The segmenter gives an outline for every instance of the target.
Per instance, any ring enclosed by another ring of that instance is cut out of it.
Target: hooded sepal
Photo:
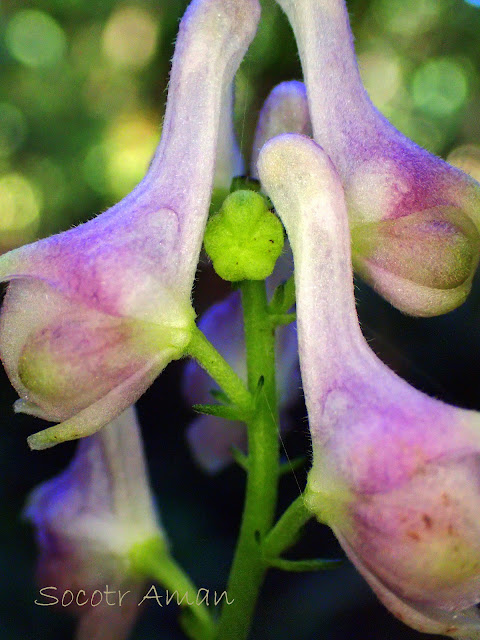
[[[98,433],[81,441],[72,461],[65,471],[36,488],[29,497],[24,516],[34,524],[40,553],[37,574],[40,586],[55,585],[57,593],[63,593],[68,589],[79,596],[77,640],[120,640],[127,637],[139,612],[140,594],[147,576],[140,574],[133,560],[139,546],[156,544],[160,549],[166,549],[167,543],[150,492],[138,425],[133,406]],[[95,590],[102,592],[107,588],[118,598],[118,591],[125,594],[120,606],[109,606],[105,598],[99,607],[81,603],[90,601]]]
[[[355,308],[347,211],[340,179],[325,153],[314,142],[297,135],[283,135],[271,141],[262,150],[258,164],[261,179],[287,229],[294,256],[300,362],[312,438],[313,463],[308,480],[306,503],[319,520],[332,527],[349,556],[392,612],[416,628],[442,632],[456,638],[480,638],[480,620],[471,608],[480,601],[480,529],[477,515],[480,509],[480,414],[450,406],[417,391],[389,370],[371,351],[360,330]]]
[[[278,0],[290,20],[297,40],[308,96],[308,104],[314,138],[325,150],[333,162],[342,180],[354,239],[354,266],[370,285],[396,307],[409,314],[427,316],[444,313],[460,305],[468,295],[478,262],[480,239],[480,185],[469,176],[419,147],[393,127],[373,105],[361,81],[345,0]]]
[[[0,258],[0,280],[11,280],[0,320],[0,353],[6,370],[21,399],[16,408],[62,424],[30,438],[30,446],[42,449],[65,440],[89,435],[113,419],[142,394],[169,361],[182,356],[192,335],[194,315],[190,298],[210,202],[218,145],[219,128],[228,129],[231,88],[234,74],[254,34],[259,15],[258,0],[193,0],[181,21],[172,67],[162,139],[145,178],[124,200],[92,220],[73,229],[10,252]]]

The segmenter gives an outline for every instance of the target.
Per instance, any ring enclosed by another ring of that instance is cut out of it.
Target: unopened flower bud
[[[284,243],[283,227],[277,216],[268,209],[265,199],[260,194],[247,190],[240,190],[229,195],[224,202],[219,213],[213,216],[208,222],[204,238],[205,248],[213,263],[214,268],[220,277],[229,281],[254,280],[263,280],[271,274],[276,262],[282,251]]]
[[[258,118],[252,150],[251,165],[251,175],[258,178],[257,164],[258,156],[263,144],[271,138],[283,133],[299,133],[310,136],[312,135],[312,130],[308,108],[307,96],[305,86],[301,81],[285,81],[274,87],[264,102]]]

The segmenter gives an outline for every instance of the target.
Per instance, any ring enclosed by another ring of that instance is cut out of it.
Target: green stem
[[[290,324],[296,320],[296,313],[289,313],[279,314],[271,313],[270,316],[271,321],[274,326],[284,326]]]
[[[164,542],[155,539],[148,543],[141,545],[132,551],[131,558],[134,568],[140,575],[151,578],[160,584],[168,593],[171,602],[180,604],[184,609],[180,621],[182,627],[187,636],[193,640],[213,640],[215,633],[215,623],[206,605],[202,600],[201,594],[189,577],[171,556],[165,546]],[[156,598],[157,594],[154,590],[152,594],[148,593],[148,598]]]
[[[228,396],[232,402],[245,411],[250,411],[252,407],[252,397],[244,383],[227,362],[196,326],[185,354],[194,357],[207,372],[219,385]]]
[[[276,558],[289,548],[294,545],[298,538],[303,527],[313,516],[312,512],[307,509],[305,502],[304,496],[302,493],[286,510],[265,539],[263,546],[264,558]]]
[[[244,312],[245,338],[247,354],[248,384],[251,395],[256,394],[261,378],[264,383],[258,395],[255,411],[248,423],[248,470],[246,494],[242,523],[227,590],[228,596],[235,603],[223,607],[218,626],[217,640],[247,640],[257,599],[268,566],[262,555],[262,542],[272,525],[276,506],[279,463],[278,416],[275,376],[275,335],[269,315],[264,281],[246,281],[241,284]]]
[[[286,313],[292,308],[296,301],[296,295],[294,274],[285,282],[284,297],[283,304],[280,310]]]
[[[296,560],[289,560],[282,558],[273,558],[268,562],[271,567],[290,572],[307,572],[329,570],[338,568],[343,563],[343,559],[318,559]]]

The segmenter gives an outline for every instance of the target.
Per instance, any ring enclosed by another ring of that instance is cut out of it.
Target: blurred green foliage
[[[0,235],[0,246],[4,249],[65,228],[96,213],[125,195],[141,178],[159,138],[175,32],[186,4],[185,0],[129,2],[74,0],[12,0],[1,3],[0,78]],[[459,145],[480,143],[479,92],[480,49],[479,45],[480,12],[461,0],[351,0],[350,7],[361,71],[373,101],[392,122],[421,145],[443,156]],[[265,0],[260,30],[238,75],[236,114],[238,132],[247,156],[258,109],[269,90],[280,80],[302,77],[294,42],[285,17],[273,0]]]

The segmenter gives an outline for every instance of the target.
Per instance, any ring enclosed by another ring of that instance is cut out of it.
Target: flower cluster
[[[334,531],[343,548],[381,600],[400,619],[420,631],[480,640],[480,433],[480,414],[435,401],[403,381],[376,357],[364,339],[357,320],[353,287],[353,267],[400,311],[419,316],[439,315],[456,307],[468,296],[480,254],[480,185],[464,173],[423,150],[399,133],[372,105],[360,79],[344,0],[277,0],[292,22],[306,82],[284,82],[265,101],[255,134],[250,172],[268,198],[247,190],[230,195],[210,220],[205,243],[219,273],[233,281],[268,277],[284,243],[282,220],[293,255],[298,333],[296,324],[281,327],[277,335],[278,387],[283,429],[288,422],[285,412],[299,394],[298,353],[314,455],[305,496],[307,507]],[[244,171],[233,128],[233,77],[255,33],[260,11],[258,0],[192,0],[182,20],[173,59],[162,139],[144,179],[124,200],[83,225],[0,256],[0,279],[9,283],[0,318],[0,356],[19,397],[14,409],[59,423],[28,438],[36,450],[84,437],[68,470],[33,492],[26,514],[35,525],[41,550],[39,572],[55,584],[93,589],[102,582],[139,591],[145,577],[133,566],[132,553],[143,544],[167,545],[150,496],[136,420],[131,407],[169,362],[186,354],[195,330],[191,293],[214,188],[227,195],[232,177]],[[194,421],[186,434],[196,460],[211,473],[230,463],[233,445],[247,453],[246,429],[242,422],[204,415]],[[208,309],[198,326],[241,378],[247,377],[240,295],[234,291],[227,299]],[[91,608],[81,611],[78,638],[122,638],[127,636],[137,609],[124,608],[120,614]],[[192,361],[184,372],[184,393],[192,403],[206,403],[212,385],[206,373]],[[270,294],[287,275],[279,264],[267,283]],[[283,258],[291,272],[292,262],[288,247]]]

